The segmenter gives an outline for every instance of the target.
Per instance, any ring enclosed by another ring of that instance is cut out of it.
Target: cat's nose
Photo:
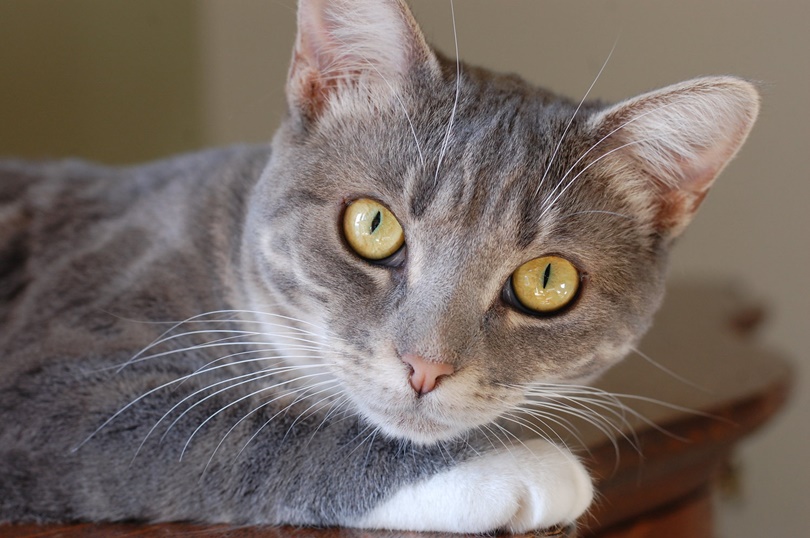
[[[454,369],[452,365],[441,362],[429,361],[419,355],[408,353],[402,354],[402,360],[411,367],[410,384],[419,396],[429,393],[435,388],[440,377],[452,375],[454,373]]]

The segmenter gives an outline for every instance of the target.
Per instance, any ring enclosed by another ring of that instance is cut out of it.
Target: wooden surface
[[[580,437],[587,446],[582,455],[596,479],[600,499],[580,524],[578,534],[571,529],[540,532],[530,535],[590,538],[710,538],[712,534],[711,486],[715,477],[726,463],[736,442],[765,422],[784,404],[790,384],[790,369],[782,357],[755,344],[753,332],[762,317],[761,309],[747,302],[728,288],[714,284],[672,285],[654,328],[639,348],[654,362],[634,353],[600,380],[597,386],[618,394],[633,395],[622,400],[655,426],[636,420],[627,439],[620,438],[615,445],[588,424],[580,425]],[[153,525],[121,524],[111,525],[81,524],[61,526],[0,526],[0,537],[134,537],[138,536],[260,538],[292,537],[297,538],[438,538],[458,535],[327,529],[203,527],[185,524]]]

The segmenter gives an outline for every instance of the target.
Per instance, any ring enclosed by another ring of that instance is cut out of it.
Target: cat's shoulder
[[[49,193],[62,195],[84,191],[82,196],[102,195],[121,186],[128,186],[128,182],[141,184],[144,189],[172,182],[204,182],[209,177],[224,171],[254,171],[263,167],[270,155],[270,147],[265,144],[255,145],[237,145],[220,148],[214,148],[171,156],[148,162],[131,165],[107,165],[77,158],[50,160],[33,160],[10,158],[0,158],[0,209],[25,201],[42,201]]]
[[[207,191],[237,190],[256,181],[270,156],[268,145],[240,145],[188,153],[132,166],[111,166],[78,159],[42,160],[0,159],[0,253],[6,250],[22,236],[34,230],[63,233],[71,229],[74,223],[89,225],[106,220],[119,218],[139,206],[154,206],[156,199],[179,206],[188,201],[187,195],[204,196]]]
[[[253,183],[258,179],[270,156],[268,145],[243,145],[197,152],[132,166],[111,166],[75,159],[39,161],[0,158],[0,328],[4,325],[26,290],[39,289],[44,296],[87,294],[77,283],[97,284],[102,275],[132,272],[144,258],[165,259],[168,251],[181,249],[196,239],[189,236],[196,230],[213,227],[215,220],[223,227],[234,227]]]

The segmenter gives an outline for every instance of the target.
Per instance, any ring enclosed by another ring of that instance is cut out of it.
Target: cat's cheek
[[[593,487],[587,471],[575,457],[564,449],[541,440],[531,440],[524,445],[490,453],[461,464],[454,468],[423,481],[405,487],[357,521],[346,523],[358,528],[475,533],[503,530],[519,533],[573,522],[586,511],[593,498]]]

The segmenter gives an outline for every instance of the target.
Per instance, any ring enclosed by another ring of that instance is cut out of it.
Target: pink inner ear
[[[733,157],[747,136],[748,132],[736,129],[731,133],[722,133],[724,140],[718,140],[714,146],[708,148],[696,150],[689,159],[685,159],[682,167],[683,173],[679,185],[680,189],[695,193],[702,193],[709,189],[714,180]]]
[[[674,236],[679,235],[691,220],[708,193],[715,179],[719,173],[733,155],[728,153],[728,145],[712,147],[702,151],[698,150],[688,158],[678,157],[674,159],[680,162],[679,173],[675,181],[656,181],[660,194],[660,205],[655,219],[657,228],[662,231]]]
[[[398,0],[300,0],[298,15],[298,35],[287,87],[287,95],[290,106],[311,119],[320,115],[335,93],[345,90],[367,97],[376,91],[390,97],[392,91],[408,73],[412,64],[418,61],[431,61],[434,57],[406,6]]]
[[[679,162],[679,176],[675,182],[659,183],[661,193],[659,209],[656,218],[656,227],[674,236],[679,235],[691,220],[708,193],[715,179],[736,152],[743,140],[738,137],[748,134],[737,132],[738,139],[726,140],[706,149],[696,149],[687,159],[679,155],[675,160]]]

